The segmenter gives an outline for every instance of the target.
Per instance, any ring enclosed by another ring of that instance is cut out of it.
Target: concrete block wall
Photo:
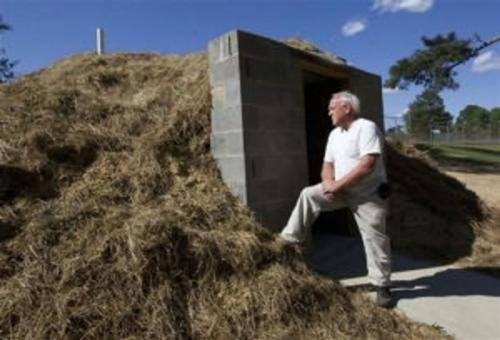
[[[360,98],[361,106],[362,116],[375,122],[382,131],[384,131],[383,106],[382,95],[382,82],[380,76],[368,73],[354,68],[351,72],[350,82],[351,80],[351,90]]]
[[[211,150],[217,162],[224,179],[234,194],[238,196],[243,203],[247,204],[247,191],[243,128],[240,74],[240,62],[238,52],[237,32],[233,31],[216,39],[209,44],[209,60],[210,78],[212,89],[212,104],[211,123],[212,127],[211,144]]]
[[[275,41],[239,31],[232,31],[214,40],[209,44],[210,71],[213,101],[212,122],[212,151],[217,161],[223,176],[231,189],[254,212],[257,219],[265,225],[276,230],[282,227],[291,210],[302,187],[306,186],[308,177],[307,154],[301,73],[287,47]]]
[[[307,185],[308,171],[305,121],[303,113],[303,92],[301,71],[295,62],[289,48],[278,42],[242,32],[240,32],[238,41],[240,45],[241,75],[245,144],[246,148],[248,197],[249,206],[263,224],[274,230],[280,230],[284,225],[301,189]]]
[[[231,31],[209,42],[209,63],[213,102],[211,148],[225,181],[234,194],[254,212],[256,218],[264,225],[276,231],[284,226],[302,188],[309,184],[303,71],[305,63],[311,65],[316,61],[326,63],[304,52],[298,51],[276,41],[241,31]],[[342,65],[327,62],[326,68],[352,76],[351,89],[371,106],[370,114],[382,123],[380,79],[376,76]],[[374,89],[380,93],[373,94]]]

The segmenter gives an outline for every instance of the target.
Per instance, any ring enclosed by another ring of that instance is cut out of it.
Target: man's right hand
[[[325,198],[329,201],[333,201],[335,196],[333,193],[329,192],[324,192],[323,194]]]

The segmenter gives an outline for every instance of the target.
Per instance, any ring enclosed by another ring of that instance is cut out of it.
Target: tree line
[[[500,41],[500,34],[484,41],[477,35],[471,38],[460,38],[452,32],[445,35],[439,34],[433,37],[422,37],[423,48],[415,50],[410,56],[400,59],[390,67],[388,79],[384,83],[384,87],[391,88],[406,89],[411,85],[421,86],[423,90],[410,105],[408,111],[403,117],[404,125],[399,125],[390,129],[389,133],[405,133],[415,138],[424,139],[432,137],[433,133],[454,133],[464,137],[500,137],[500,108],[487,109],[478,105],[469,105],[462,109],[454,122],[451,113],[446,111],[443,100],[440,96],[440,92],[446,89],[455,90],[459,89],[459,84],[456,80],[457,73],[456,68],[479,55],[481,51]]]
[[[479,137],[488,138],[500,138],[500,107],[496,107],[489,110],[479,105],[471,104],[464,107],[458,114],[454,121],[452,114],[445,110],[444,102],[437,92],[430,90],[425,90],[422,94],[418,95],[415,100],[410,105],[408,110],[402,117],[403,123],[388,129],[388,134],[404,134],[417,139],[428,139],[434,134],[452,134],[464,138],[475,138]]]

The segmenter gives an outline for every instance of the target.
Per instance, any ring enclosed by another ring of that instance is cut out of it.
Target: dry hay
[[[460,261],[461,265],[471,269],[483,272],[493,276],[500,277],[500,208],[490,208],[488,211],[488,217],[483,221],[475,226],[475,241],[473,245],[471,254]]]
[[[347,65],[347,60],[332,53],[327,51],[322,50],[318,47],[312,43],[302,38],[298,37],[293,37],[295,38],[290,38],[283,41],[283,43],[291,47],[308,53],[334,63],[338,64]]]
[[[394,248],[412,255],[448,262],[471,254],[474,241],[477,235],[480,223],[488,220],[488,211],[477,195],[468,189],[459,181],[439,171],[426,155],[421,153],[413,147],[396,143],[392,143],[387,146],[387,159],[389,180],[394,188],[394,193],[391,199],[391,210],[388,220],[388,224]]]
[[[497,207],[488,205],[480,199],[476,193],[466,188],[462,182],[439,171],[436,162],[426,154],[407,144],[393,142],[388,147],[388,167],[390,180],[394,184],[395,190],[392,200],[392,210],[388,220],[392,241],[396,249],[412,255],[444,262],[459,260],[456,264],[495,276],[500,277],[500,211]]]
[[[188,339],[332,339],[373,338],[396,339],[445,338],[439,330],[411,322],[396,313],[379,309],[362,297],[350,294],[335,281],[322,279],[309,271],[297,249],[282,243],[255,222],[248,210],[235,199],[224,185],[209,153],[210,97],[206,56],[202,54],[175,56],[114,54],[105,56],[81,55],[66,59],[44,70],[0,87],[1,156],[0,205],[0,338],[59,339],[73,338]]]

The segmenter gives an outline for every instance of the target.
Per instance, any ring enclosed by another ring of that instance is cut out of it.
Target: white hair
[[[359,115],[361,109],[360,105],[360,101],[358,97],[352,93],[348,91],[342,91],[340,92],[334,93],[332,96],[333,99],[340,101],[343,103],[348,104],[352,109],[353,114],[355,115]]]

